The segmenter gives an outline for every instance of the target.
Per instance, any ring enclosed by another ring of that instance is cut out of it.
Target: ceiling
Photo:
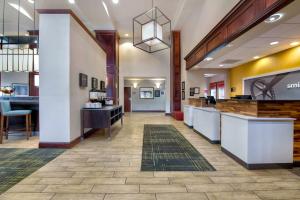
[[[255,60],[254,56],[258,56],[261,58],[287,49],[293,47],[289,44],[295,41],[300,42],[300,16],[299,11],[300,5],[300,1],[295,1],[277,13],[284,13],[283,17],[278,21],[273,23],[269,23],[263,22],[258,25],[243,35],[232,42],[227,46],[222,47],[211,53],[208,57],[214,58],[211,61],[204,60],[191,69],[196,70],[202,68],[230,68]],[[280,42],[276,45],[270,45],[270,43],[276,41]]]
[[[115,4],[110,0],[103,0],[107,6],[109,14],[108,17],[101,0],[75,0],[75,4],[71,4],[66,0],[36,0],[36,9],[72,9],[75,13],[85,24],[91,31],[96,30],[117,30],[122,38],[125,34],[129,34],[129,37],[132,36],[132,19],[136,16],[150,9],[152,5],[152,0],[119,0],[119,4]],[[201,4],[204,0],[154,0],[154,5],[160,8],[172,21],[172,29],[179,29],[182,25],[186,16],[188,16],[195,4]],[[17,31],[17,10],[6,4],[5,15],[5,33],[15,34]],[[21,14],[21,24],[20,31],[25,34],[27,30],[32,30],[34,26],[33,21]],[[27,0],[21,0],[21,6],[33,17],[33,5]],[[2,21],[3,5],[0,1],[0,33],[2,33]],[[18,0],[7,0],[7,4],[11,2],[17,4]]]

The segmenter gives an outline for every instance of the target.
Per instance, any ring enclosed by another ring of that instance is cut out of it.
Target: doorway
[[[131,87],[124,87],[124,112],[131,112]]]

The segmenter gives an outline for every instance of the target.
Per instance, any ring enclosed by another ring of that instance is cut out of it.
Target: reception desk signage
[[[258,77],[244,80],[244,94],[248,95],[252,95],[253,99],[258,100],[300,100],[300,91],[299,93],[300,85],[300,70],[296,71],[288,72],[278,74]]]

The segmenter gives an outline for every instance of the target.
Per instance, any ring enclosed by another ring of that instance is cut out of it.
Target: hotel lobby
[[[279,200],[300,199],[300,0],[0,0],[0,200],[190,200]]]

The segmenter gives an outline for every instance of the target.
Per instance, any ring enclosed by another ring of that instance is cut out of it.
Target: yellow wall
[[[242,94],[243,86],[243,79],[249,77],[261,75],[268,73],[300,67],[300,46],[298,46],[293,48],[274,54],[254,61],[241,65],[230,70],[230,86],[236,88],[235,92],[231,92],[231,96],[240,95]]]

